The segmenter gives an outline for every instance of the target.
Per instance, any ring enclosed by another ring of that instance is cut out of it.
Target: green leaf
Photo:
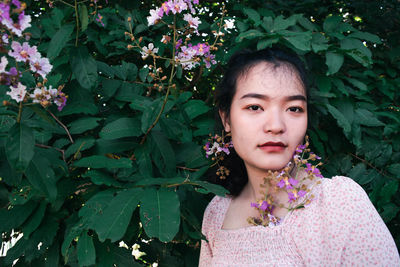
[[[23,171],[27,168],[33,157],[34,153],[34,148],[35,142],[33,132],[31,128],[21,123],[17,123],[10,128],[8,136],[6,141],[5,150],[7,158],[9,163],[15,170],[19,171]]]
[[[326,106],[329,112],[336,120],[339,126],[343,128],[345,133],[346,131],[348,134],[351,130],[351,125],[347,119],[339,110],[332,106],[328,104],[326,104]]]
[[[101,93],[105,93],[103,94],[109,97],[112,97],[116,92],[121,85],[123,81],[111,79],[103,79],[102,82],[102,89]]]
[[[32,233],[36,230],[42,221],[46,210],[47,204],[47,202],[42,202],[39,206],[38,208],[22,227],[23,237],[26,239],[28,239],[31,234]]]
[[[140,84],[132,84],[127,82],[123,82],[117,93],[114,95],[114,99],[121,101],[130,102],[132,102],[134,99],[143,94],[144,90],[144,86]]]
[[[79,140],[75,140],[75,143],[69,146],[65,152],[65,157],[67,158],[76,153],[79,151],[80,152],[88,149],[92,147],[95,143],[95,139],[92,137],[84,137],[82,138],[77,139]]]
[[[228,192],[229,194],[228,190],[223,187],[219,185],[214,184],[204,181],[195,181],[195,183],[204,188],[207,191],[204,193],[212,193],[221,196],[225,196]]]
[[[89,199],[79,211],[78,215],[82,218],[86,225],[90,228],[94,228],[94,225],[97,224],[102,215],[114,196],[115,190],[109,189],[110,190],[101,191],[97,193]],[[76,227],[75,230],[78,236],[80,233]]]
[[[89,170],[88,172],[82,175],[82,177],[89,177],[94,184],[99,185],[116,186],[118,187],[122,185],[118,182],[118,181],[114,179],[109,175],[103,172],[96,170]]]
[[[377,35],[366,32],[357,31],[357,32],[352,33],[348,35],[348,37],[357,38],[362,40],[369,41],[376,44],[380,44],[382,43],[381,39]]]
[[[83,32],[87,29],[88,25],[88,11],[86,5],[82,4],[78,6],[79,8],[79,17],[81,25],[80,24],[82,33]]]
[[[57,196],[57,188],[56,184],[57,180],[54,172],[50,165],[48,158],[36,156],[32,160],[26,170],[25,174],[29,181],[34,187],[40,191],[44,192],[46,194],[50,201],[54,201]]]
[[[160,131],[152,130],[151,135],[152,139],[155,145],[155,149],[159,150],[160,153],[162,157],[163,164],[157,164],[159,161],[155,161],[159,168],[160,167],[162,166],[164,167],[159,170],[164,173],[166,177],[171,177],[175,175],[176,171],[175,172],[176,165],[175,154],[173,149],[170,143],[164,133]]]
[[[260,17],[259,13],[255,10],[250,8],[244,8],[243,11],[244,14],[247,15],[250,20],[254,21],[254,22],[256,26],[260,24]]]
[[[60,53],[61,51],[65,46],[67,44],[74,29],[74,25],[68,24],[63,26],[62,26],[51,39],[47,53],[47,57],[51,60],[55,59]]]
[[[385,126],[385,124],[376,118],[374,114],[371,112],[365,109],[360,108],[355,110],[355,119],[359,124],[367,126]]]
[[[189,100],[188,102],[183,105],[185,112],[191,120],[192,120],[198,116],[205,113],[209,111],[211,109],[201,100]]]
[[[104,74],[105,75],[109,78],[114,78],[115,74],[115,70],[110,66],[104,62],[100,61],[96,61],[97,67],[98,70],[100,74]]]
[[[389,203],[394,195],[395,195],[399,187],[399,181],[395,180],[390,180],[392,181],[388,181],[382,188],[380,192],[380,197],[382,198],[378,201],[381,203]]]
[[[368,91],[368,89],[367,85],[359,80],[352,78],[345,77],[347,78],[344,78],[354,86],[358,88],[363,91]]]
[[[146,233],[150,237],[157,237],[163,242],[168,242],[172,240],[178,232],[180,223],[180,203],[177,194],[173,191],[167,188],[161,188],[157,190],[153,188],[149,188],[145,190],[141,199],[140,213],[141,221]]]
[[[33,202],[34,201],[30,201],[23,205],[20,205],[12,206],[11,209],[1,209],[0,212],[0,232],[7,232],[18,227],[27,220],[27,219],[37,207],[37,203]]]
[[[301,50],[302,51],[310,51],[311,49],[311,41],[312,35],[311,37],[311,32],[295,33],[297,32],[287,32],[283,34],[283,38],[286,40],[297,49]]]
[[[72,134],[79,134],[92,129],[98,126],[98,122],[97,121],[101,120],[101,118],[91,117],[83,117],[85,118],[80,118],[76,120],[75,120],[68,125],[69,127],[69,132]]]
[[[236,43],[241,42],[245,39],[254,39],[260,37],[264,37],[267,35],[259,30],[251,29],[245,32],[240,33],[236,39]]]
[[[348,176],[350,177],[358,183],[362,185],[369,183],[373,178],[370,174],[369,176],[364,163],[359,163],[356,165],[349,171]]]
[[[139,78],[140,78],[142,82],[146,82],[146,79],[149,73],[149,69],[147,67],[143,67],[139,72]]]
[[[124,158],[116,159],[98,155],[94,155],[92,156],[86,157],[74,163],[74,166],[79,167],[100,168],[131,168],[132,166],[132,162],[129,158]]]
[[[261,50],[271,46],[279,41],[279,38],[266,38],[268,39],[263,39],[258,42],[257,45],[257,50]]]
[[[332,16],[325,19],[325,20],[323,24],[323,28],[325,32],[337,32],[339,28],[339,25],[343,23],[343,21],[342,23],[343,18],[338,16]]]
[[[344,60],[344,56],[341,54],[336,53],[332,52],[327,52],[326,55],[326,64],[328,67],[327,75],[331,75],[337,73],[343,64]]]
[[[272,30],[276,32],[279,31],[284,30],[290,27],[295,25],[298,17],[298,15],[294,15],[286,19],[281,15],[274,19]]]
[[[140,146],[136,149],[134,153],[136,158],[137,163],[139,167],[139,171],[143,176],[148,177],[152,177],[153,175],[153,169],[151,160],[150,155],[150,150],[147,142],[146,144]]]
[[[140,121],[136,118],[121,118],[117,120],[107,124],[100,132],[100,137],[106,140],[110,140],[125,137],[136,137],[141,135],[142,134],[141,129],[141,125]]]
[[[388,203],[383,206],[383,212],[380,213],[381,216],[383,220],[387,223],[391,221],[392,219],[396,217],[398,212],[400,211],[400,207],[393,203]]]
[[[128,190],[120,191],[111,201],[102,214],[94,224],[93,226],[97,233],[98,233],[99,239],[102,243],[106,239],[111,239],[111,243],[121,239],[124,235],[126,231],[132,216],[133,212],[136,208],[142,195],[143,190],[139,188],[134,188]]]
[[[136,26],[134,32],[135,36],[136,35],[143,32],[144,31],[148,29],[148,26],[143,24],[140,24]]]
[[[396,178],[400,178],[400,163],[396,163],[389,165],[387,168],[388,172],[389,172],[394,175],[398,177]]]
[[[97,71],[97,63],[89,53],[87,47],[79,47],[71,50],[71,62],[70,60],[72,70],[74,74],[80,85],[84,88],[88,89],[92,87],[96,84],[98,76]]]
[[[80,266],[87,266],[95,264],[96,260],[96,253],[92,237],[88,235],[87,231],[83,231],[85,232],[82,232],[78,240],[77,245],[77,254],[79,265]]]

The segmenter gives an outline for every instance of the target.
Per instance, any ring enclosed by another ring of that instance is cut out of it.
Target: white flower
[[[7,92],[6,94],[11,96],[11,98],[15,100],[17,103],[22,102],[26,94],[26,86],[25,86],[20,83],[18,83],[18,85],[16,88],[12,86],[10,87],[11,91]]]
[[[31,26],[30,21],[31,23],[31,18],[29,15],[25,15],[20,19],[19,23],[15,23],[15,25],[12,20],[4,19],[3,19],[2,23],[10,30],[20,37],[22,36],[22,32],[27,28]]]
[[[198,32],[197,30],[198,26],[201,22],[199,18],[197,17],[192,17],[192,15],[190,14],[185,14],[184,16],[184,20],[188,22],[191,28],[194,28],[196,32]]]
[[[1,73],[5,72],[5,69],[8,63],[8,61],[6,57],[4,55],[1,59],[0,68],[0,73]]]
[[[152,9],[151,11],[150,9],[150,16],[147,17],[148,23],[149,26],[153,25],[160,19],[162,18],[159,15],[159,10]]]
[[[140,52],[142,56],[142,59],[146,59],[149,55],[154,54],[156,54],[157,53],[159,49],[154,47],[154,44],[153,43],[149,43],[147,49],[147,46],[145,46],[143,47],[141,52]]]

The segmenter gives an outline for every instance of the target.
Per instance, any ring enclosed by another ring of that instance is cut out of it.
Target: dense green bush
[[[25,13],[31,15],[32,25],[23,36],[12,35],[3,22],[1,32],[10,36],[9,43],[1,42],[0,56],[6,56],[9,62],[6,70],[15,65],[22,76],[1,73],[0,100],[4,102],[0,109],[0,230],[3,243],[23,232],[23,236],[0,260],[0,266],[10,266],[18,258],[17,266],[95,265],[100,266],[140,266],[158,262],[159,266],[197,266],[202,213],[213,194],[224,194],[225,190],[204,181],[203,176],[210,164],[204,156],[202,145],[214,130],[214,90],[223,72],[224,64],[231,54],[244,47],[259,49],[275,45],[297,52],[306,64],[310,77],[310,101],[312,105],[308,131],[314,150],[326,159],[323,172],[326,177],[339,174],[350,176],[364,187],[400,246],[400,198],[399,189],[400,167],[400,130],[399,83],[400,62],[399,3],[394,0],[366,4],[362,1],[228,1],[224,2],[202,1],[194,6],[202,24],[189,26],[182,14],[163,16],[163,22],[148,26],[150,10],[162,6],[160,1],[66,1],[43,1],[28,1]],[[35,45],[40,53],[48,58],[53,67],[44,84],[45,88],[60,88],[68,96],[66,105],[60,112],[57,108],[63,98],[61,91],[49,100],[33,96],[18,103],[7,94],[11,84],[23,83],[31,95],[36,87],[43,86],[43,75],[28,64],[17,63],[9,53],[12,40]],[[185,59],[183,47],[192,49],[197,44],[197,63]],[[135,260],[131,255],[133,244],[146,254]],[[152,53],[146,54],[152,43],[154,48]],[[181,37],[183,45],[175,46]],[[39,99],[41,103],[32,103],[32,99]]]

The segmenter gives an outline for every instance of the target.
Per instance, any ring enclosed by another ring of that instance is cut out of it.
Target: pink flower
[[[100,13],[97,13],[98,17],[97,15],[96,21],[100,23],[104,28],[105,26],[102,20],[103,19],[103,15],[102,17]]]
[[[215,59],[215,55],[208,53],[208,55],[207,53],[203,59],[204,63],[205,62],[207,68],[210,68],[211,66],[211,64],[215,64],[217,63]]]
[[[34,57],[30,62],[31,71],[39,73],[44,79],[48,73],[52,70],[52,66],[49,62],[48,58],[42,57],[41,58],[39,53],[39,57]]]
[[[25,86],[20,83],[19,82],[17,87],[11,86],[10,89],[12,90],[6,93],[8,95],[18,103],[22,101],[23,101],[24,98],[26,94],[26,86]]]
[[[210,47],[207,45],[203,43],[200,43],[198,44],[193,48],[196,49],[197,53],[197,55],[202,56],[209,52],[210,51]]]
[[[168,2],[164,2],[158,10],[158,14],[161,18],[164,15],[168,15],[169,11],[171,10],[170,5],[169,6]]]
[[[0,69],[0,73],[6,72],[5,71],[6,67],[8,63],[8,61],[6,57],[4,56],[2,57],[1,58]]]
[[[11,19],[4,19],[2,22],[7,28],[18,36],[21,37],[23,31],[31,26],[30,21],[31,23],[31,17],[28,15],[24,15],[24,12],[22,12],[18,17],[19,20],[18,23],[13,23],[15,22]]]
[[[300,153],[304,152],[303,151],[306,147],[306,145],[298,145],[295,151],[295,152]]]
[[[8,36],[9,38],[8,34],[3,34],[2,37],[2,42],[6,44],[10,43],[9,42]]]
[[[310,174],[314,174],[316,177],[323,178],[323,177],[319,169],[314,166],[313,167],[310,163],[306,163],[306,168],[305,170]]]
[[[190,27],[190,28],[194,28],[197,33],[198,33],[197,29],[199,24],[201,23],[200,19],[197,17],[192,17],[192,15],[190,14],[185,14],[184,16],[184,20],[187,21]]]
[[[11,45],[12,50],[13,49],[12,53],[10,50],[9,54],[10,56],[15,58],[17,62],[25,62],[30,59],[36,57],[40,57],[40,53],[37,51],[37,47],[36,46],[30,47],[28,43],[26,42],[25,42],[21,45],[19,42],[13,41]]]
[[[169,0],[167,3],[172,13],[175,14],[180,13],[188,8],[187,4],[182,0]]]
[[[143,47],[141,52],[140,52],[142,56],[142,59],[146,59],[149,55],[154,54],[156,54],[158,52],[159,48],[155,48],[153,43],[149,43],[147,49],[147,46],[145,46]]]

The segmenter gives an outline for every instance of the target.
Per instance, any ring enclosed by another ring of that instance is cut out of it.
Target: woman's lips
[[[264,151],[269,152],[280,152],[284,150],[287,146],[284,143],[280,142],[266,142],[258,147]]]

